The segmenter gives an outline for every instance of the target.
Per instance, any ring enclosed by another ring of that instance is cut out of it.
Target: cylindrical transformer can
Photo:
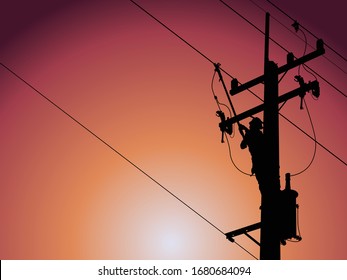
[[[297,204],[296,199],[298,196],[298,192],[290,188],[290,175],[288,172],[286,175],[286,185],[285,189],[281,191],[280,215],[281,233],[281,239],[284,240],[293,238],[297,237]]]

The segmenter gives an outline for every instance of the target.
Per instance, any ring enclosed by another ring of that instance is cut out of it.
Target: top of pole
[[[269,37],[270,29],[270,15],[267,11],[266,15],[265,30],[265,48],[264,63],[264,67],[267,67],[265,66],[269,60],[269,43],[270,35]]]

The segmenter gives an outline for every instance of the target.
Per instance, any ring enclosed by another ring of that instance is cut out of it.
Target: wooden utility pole
[[[314,94],[319,95],[319,85],[317,81],[305,83],[302,77],[298,77],[300,87],[279,97],[278,75],[289,70],[321,55],[325,53],[322,40],[318,40],[316,50],[298,59],[294,59],[294,55],[291,52],[287,57],[287,64],[279,68],[274,62],[269,60],[270,20],[270,14],[266,13],[265,38],[264,75],[254,79],[244,84],[239,86],[237,82],[232,82],[232,87],[230,91],[230,95],[234,95],[250,88],[260,83],[264,83],[264,103],[245,112],[223,121],[220,123],[220,127],[231,127],[233,123],[237,123],[241,120],[263,111],[263,118],[264,146],[266,157],[264,163],[266,167],[265,172],[265,180],[264,187],[261,192],[261,222],[227,233],[226,237],[233,242],[236,235],[244,234],[260,246],[260,259],[265,260],[279,260],[281,257],[280,251],[281,241],[283,237],[290,238],[295,236],[295,233],[289,233],[283,232],[284,225],[287,221],[282,219],[281,212],[286,213],[288,209],[283,209],[283,205],[282,201],[285,193],[281,192],[280,181],[279,140],[279,121],[278,104],[297,96],[304,97],[306,92],[311,90]],[[261,228],[260,239],[258,243],[248,232]]]
[[[266,16],[265,47],[264,72],[264,111],[263,115],[264,137],[264,141],[266,157],[266,175],[265,188],[262,192],[261,205],[261,214],[260,259],[280,259],[280,236],[278,228],[279,220],[279,214],[278,203],[280,191],[279,140],[279,126],[278,103],[279,92],[278,91],[278,67],[274,62],[269,60],[269,48],[270,16],[267,12]]]

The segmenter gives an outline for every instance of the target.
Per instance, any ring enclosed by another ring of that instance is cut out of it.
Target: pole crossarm
[[[305,94],[307,92],[311,90],[317,89],[318,85],[318,81],[315,81],[311,82],[305,83],[298,88],[280,96],[278,99],[278,104],[285,102],[290,99],[297,96],[301,96]],[[251,116],[261,112],[264,110],[264,104],[262,104],[255,107],[228,119],[220,124],[226,126],[230,126],[234,123],[239,122],[244,119]]]
[[[314,51],[302,57],[295,60],[294,61],[294,57],[292,53],[289,54],[288,57],[292,57],[291,59],[287,59],[289,60],[287,64],[282,66],[278,68],[278,70],[277,74],[280,74],[286,72],[291,69],[296,67],[309,61],[325,53],[324,44],[322,40],[318,40],[317,43],[317,49]],[[265,78],[265,75],[262,75],[258,77],[241,85],[231,88],[230,93],[232,96],[237,94],[252,87],[264,82]]]
[[[247,233],[261,228],[261,222],[258,222],[258,223],[247,226],[233,231],[229,232],[225,234],[227,239],[232,242],[235,242],[234,237],[239,235],[244,234],[258,245],[260,246],[260,243],[250,235]]]

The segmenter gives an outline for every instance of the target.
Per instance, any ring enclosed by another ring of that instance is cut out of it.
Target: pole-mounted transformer
[[[293,239],[301,240],[301,237],[297,233],[297,213],[298,205],[296,201],[298,196],[298,192],[292,189],[291,188],[291,183],[290,181],[291,177],[290,173],[286,173],[285,178],[286,181],[285,185],[285,189],[282,190],[280,194],[280,230],[281,242],[284,246],[286,244],[285,240],[295,238]]]

